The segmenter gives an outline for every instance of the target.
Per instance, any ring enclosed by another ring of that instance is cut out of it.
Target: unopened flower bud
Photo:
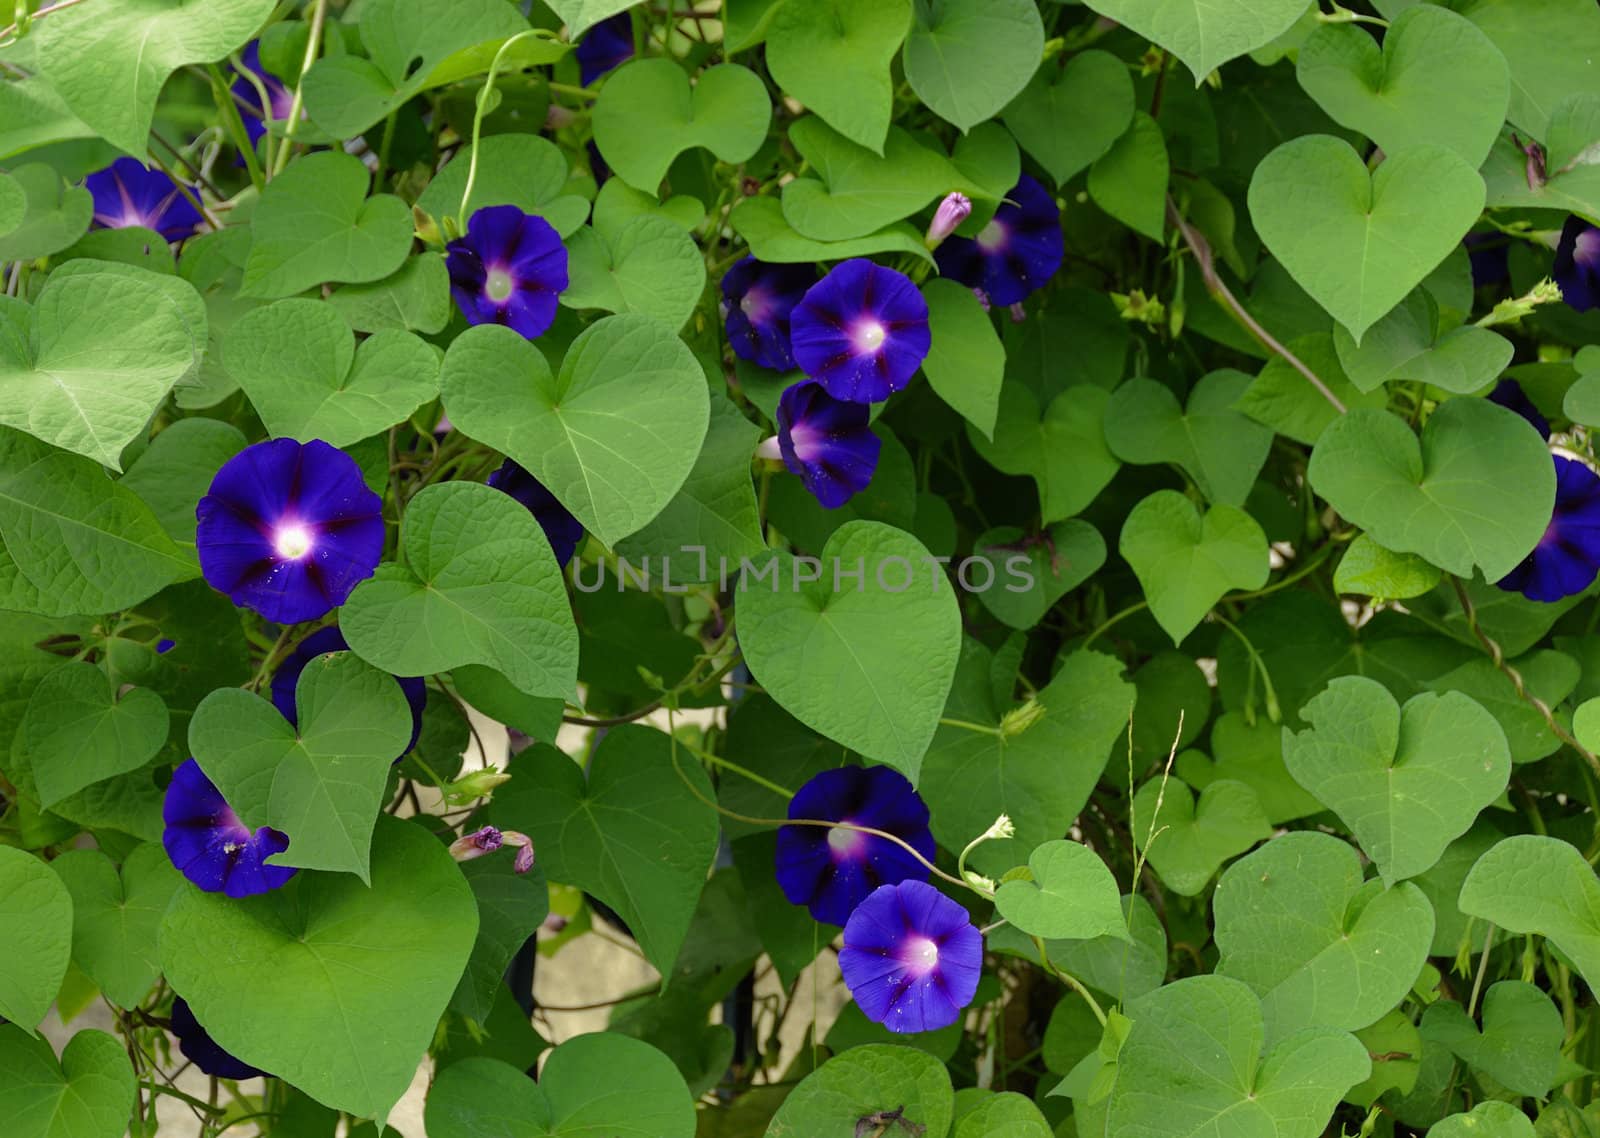
[[[489,796],[494,788],[510,780],[511,776],[502,770],[490,766],[473,771],[460,778],[444,784],[439,789],[446,802],[452,805],[466,805],[480,798]]]
[[[1015,827],[1009,816],[1002,813],[983,835],[984,840],[1012,838],[1015,834]]]
[[[458,861],[472,860],[498,850],[504,844],[504,835],[500,830],[492,826],[484,826],[479,830],[463,835],[450,845],[449,850],[452,857]]]
[[[960,192],[950,192],[940,203],[926,233],[925,244],[929,249],[935,249],[971,214],[972,204],[969,198]]]
[[[535,862],[535,850],[530,840],[518,850],[513,866],[515,873],[524,874],[532,870]]]
[[[1046,708],[1036,700],[1031,700],[1009,711],[1003,716],[1000,726],[1002,736],[1009,738],[1022,733],[1039,721],[1046,713]]]

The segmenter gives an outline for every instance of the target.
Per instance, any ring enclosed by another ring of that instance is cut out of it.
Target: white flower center
[[[858,840],[857,832],[842,826],[835,826],[829,829],[827,836],[827,841],[831,850],[840,854],[847,854],[852,851]]]
[[[932,940],[927,938],[915,938],[908,944],[907,955],[908,963],[916,970],[924,973],[936,967],[939,959],[938,945]]]
[[[510,273],[503,269],[490,269],[487,274],[485,286],[485,292],[489,299],[497,303],[505,302],[511,295],[514,289],[514,283]]]
[[[290,560],[300,560],[309,554],[313,545],[312,535],[303,525],[289,525],[278,530],[275,536],[274,547],[280,557]]]
[[[882,346],[886,338],[887,332],[883,325],[878,321],[868,319],[856,327],[854,339],[859,349],[866,351],[875,351]]]
[[[986,251],[993,251],[1004,246],[1008,235],[1007,230],[999,221],[995,220],[988,223],[976,237],[976,243]]]

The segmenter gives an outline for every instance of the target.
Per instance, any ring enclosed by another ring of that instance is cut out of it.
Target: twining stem
[[[938,720],[941,725],[954,727],[978,733],[990,735],[1004,739],[1004,733],[999,726],[981,724],[956,718],[942,717]]]
[[[1032,940],[1040,955],[1041,963],[1049,972],[1064,983],[1083,999],[1102,1027],[1107,1024],[1107,1016],[1088,988],[1075,977],[1061,968],[1049,958],[1043,938],[1033,935]]]
[[[1200,269],[1209,294],[1226,308],[1238,323],[1266,348],[1283,359],[1298,372],[1342,415],[1347,409],[1343,403],[1317,374],[1248,313],[1216,271],[1213,254],[1207,239],[1184,218],[1170,195],[1167,200],[1167,216],[1178,231]]]
[[[31,20],[36,20],[48,15],[75,6],[84,0],[60,0],[57,3],[40,9],[32,14]],[[9,46],[9,37],[16,34],[20,26],[20,22],[14,22],[0,30],[0,47]]]
[[[206,73],[213,87],[213,97],[224,117],[224,126],[243,159],[253,185],[259,190],[265,184],[265,175],[255,149],[251,143],[237,104],[225,77],[216,63],[208,64]],[[263,102],[263,107],[269,106],[268,102]]]
[[[282,173],[289,161],[292,142],[300,120],[303,108],[303,88],[305,75],[310,71],[316,60],[323,36],[328,0],[314,0],[314,7],[306,51],[291,103],[288,119],[285,125],[283,141],[274,164],[273,175]]]
[[[476,97],[467,177],[457,215],[457,221],[464,233],[467,220],[467,208],[475,184],[477,173],[482,122],[491,99],[503,59],[512,46],[524,39],[534,37],[539,29],[530,29],[511,36],[500,46],[492,60],[483,86]]]

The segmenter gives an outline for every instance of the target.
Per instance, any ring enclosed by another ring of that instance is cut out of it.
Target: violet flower
[[[833,399],[820,384],[807,380],[790,386],[782,393],[777,410],[778,435],[762,444],[757,453],[763,457],[781,458],[788,470],[801,478],[805,486],[824,508],[836,509],[869,485],[878,464],[881,442],[870,426],[870,405]]]
[[[1584,463],[1555,454],[1556,490],[1553,514],[1543,537],[1527,558],[1497,583],[1501,589],[1519,592],[1531,600],[1549,603],[1584,592],[1600,573],[1600,478]]]
[[[153,230],[170,242],[177,242],[193,235],[202,223],[201,214],[182,190],[186,187],[198,201],[199,191],[193,186],[182,187],[162,171],[150,169],[131,157],[117,158],[109,167],[88,175],[84,183],[93,200],[93,224],[100,228],[144,227]]]
[[[585,32],[575,51],[579,67],[581,85],[585,87],[634,57],[634,44],[631,15],[624,10],[592,26]]]
[[[1024,174],[990,221],[975,238],[954,237],[942,244],[935,254],[940,273],[971,287],[983,289],[992,304],[1002,306],[1017,304],[1046,283],[1059,269],[1064,256],[1064,242],[1056,201],[1034,178]]]
[[[1520,415],[1532,425],[1547,440],[1551,432],[1549,421],[1529,398],[1516,380],[1507,378],[1499,381],[1488,397],[1490,401]]]
[[[881,401],[907,385],[928,353],[931,342],[927,304],[914,283],[903,274],[865,259],[851,259],[838,264],[819,282],[810,288],[791,313],[791,345],[796,364],[836,399],[867,403]]]
[[[187,1001],[180,996],[174,998],[171,1014],[171,1031],[177,1038],[180,1052],[205,1074],[218,1078],[237,1080],[266,1076],[265,1072],[236,1058],[217,1043],[195,1017]]]
[[[1562,230],[1551,275],[1562,291],[1562,299],[1574,310],[1582,313],[1600,305],[1600,230],[1576,216],[1570,216]]]
[[[780,371],[794,370],[795,362],[791,347],[791,317],[793,309],[817,281],[816,269],[810,264],[767,264],[747,255],[732,266],[721,280],[722,301],[720,307],[729,342],[736,355],[762,367]]]
[[[279,664],[271,679],[270,694],[272,702],[281,715],[292,725],[298,726],[296,691],[302,672],[312,660],[327,654],[349,650],[349,646],[338,627],[331,625],[314,632],[303,638]],[[408,701],[413,721],[412,735],[396,762],[414,747],[419,737],[422,724],[422,714],[427,700],[425,680],[421,677],[394,677]]]
[[[856,907],[845,926],[839,961],[844,980],[865,1017],[899,1034],[932,1031],[954,1024],[974,997],[982,969],[983,939],[964,907],[927,883],[911,880],[880,886]]]
[[[265,826],[252,831],[244,825],[193,757],[178,766],[165,794],[163,844],[173,865],[191,882],[206,892],[221,892],[235,899],[278,889],[298,872],[296,868],[266,863],[267,857],[284,852],[290,844],[285,834]]]
[[[251,145],[256,145],[266,132],[265,120],[285,122],[293,112],[293,92],[262,66],[259,54],[259,40],[252,40],[240,51],[240,61],[243,70],[254,76],[266,93],[267,101],[264,107],[258,86],[243,74],[233,81],[230,89]]]
[[[487,483],[518,501],[533,515],[543,531],[559,564],[563,569],[569,563],[585,533],[583,526],[549,490],[530,473],[511,459],[506,459],[498,469],[489,475]]]
[[[527,214],[515,205],[499,205],[477,209],[468,221],[466,234],[447,245],[447,264],[454,300],[470,324],[504,324],[531,341],[547,331],[556,316],[559,295],[569,284],[567,251],[556,232],[543,217]]]

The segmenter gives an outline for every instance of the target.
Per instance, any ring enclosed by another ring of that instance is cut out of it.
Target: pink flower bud
[[[498,850],[504,844],[504,836],[501,831],[492,826],[486,826],[476,831],[463,835],[450,845],[449,850],[452,857],[458,861],[468,861]]]
[[[925,245],[931,249],[936,247],[941,243],[971,214],[972,204],[970,199],[960,192],[950,192],[941,202],[925,236]]]
[[[530,842],[518,850],[513,867],[515,872],[519,874],[525,874],[533,868],[535,860],[535,853],[532,843]]]

